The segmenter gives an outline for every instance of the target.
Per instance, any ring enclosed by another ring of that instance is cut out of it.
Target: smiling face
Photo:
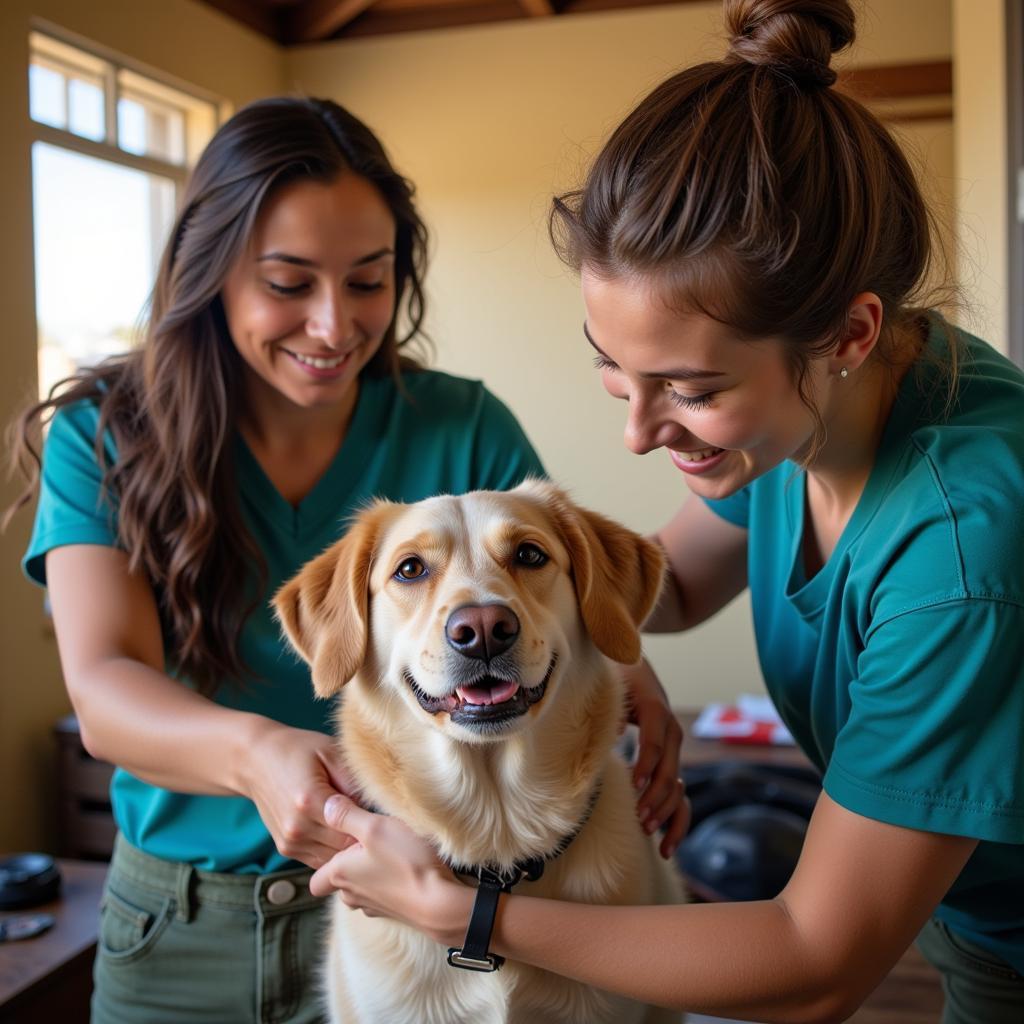
[[[728,326],[700,313],[682,314],[670,309],[655,292],[628,278],[604,279],[584,269],[582,278],[587,317],[585,329],[606,391],[629,404],[625,437],[626,447],[639,455],[664,447],[692,490],[703,497],[718,498],[728,496],[788,458],[799,458],[807,449],[815,433],[814,416],[801,399],[782,340],[745,340]],[[827,393],[825,360],[810,361],[807,391],[824,416]]]
[[[480,492],[460,498],[440,497],[412,506],[394,519],[379,540],[369,581],[372,654],[382,677],[414,715],[427,715],[446,735],[475,742],[496,738],[522,726],[527,715],[539,712],[550,689],[558,686],[558,663],[571,649],[580,647],[580,623],[567,552],[538,503],[524,499]]]
[[[393,317],[396,301],[394,279],[395,220],[385,200],[372,184],[352,173],[344,173],[330,183],[302,180],[287,184],[271,196],[260,211],[250,243],[229,272],[221,294],[230,335],[245,364],[248,396],[257,401],[284,399],[303,408],[329,405],[353,397],[357,375],[379,348]]]

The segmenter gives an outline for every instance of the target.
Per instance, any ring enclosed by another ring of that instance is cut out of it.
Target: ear
[[[357,671],[365,659],[368,635],[369,577],[375,549],[384,526],[398,506],[380,502],[360,514],[344,537],[302,568],[297,575],[279,589],[272,600],[274,611],[291,645],[310,666],[314,691],[321,698],[333,696]]]
[[[883,324],[884,312],[881,299],[875,293],[865,292],[856,295],[849,305],[845,330],[836,350],[829,358],[828,370],[831,375],[838,374],[844,367],[849,373],[859,369],[877,345]]]
[[[630,665],[639,660],[641,652],[639,628],[653,609],[664,579],[665,556],[657,544],[598,513],[579,507],[557,488],[547,484],[547,502],[572,562],[574,584],[583,620],[591,637],[601,652],[616,662]]]

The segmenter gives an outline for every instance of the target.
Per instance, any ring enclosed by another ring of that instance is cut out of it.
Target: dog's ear
[[[660,546],[601,514],[577,506],[563,492],[551,485],[545,485],[546,498],[572,562],[574,583],[583,620],[591,637],[601,652],[613,660],[625,664],[635,663],[641,655],[639,628],[653,609],[664,579],[665,558]]]
[[[274,611],[291,645],[310,666],[313,685],[317,695],[324,698],[334,695],[356,672],[365,659],[368,636],[369,577],[375,549],[384,526],[398,506],[379,501],[360,515],[343,538],[304,566],[297,575],[279,589],[272,600]]]

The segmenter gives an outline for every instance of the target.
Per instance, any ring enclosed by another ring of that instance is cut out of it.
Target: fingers
[[[658,851],[665,860],[672,857],[688,830],[692,813],[692,806],[683,786],[680,781],[681,798],[674,811],[668,820]]]
[[[329,797],[325,802],[323,808],[323,819],[328,828],[347,834],[360,842],[365,842],[372,827],[379,816],[360,807],[355,801],[343,794],[338,793]]]
[[[642,817],[664,801],[669,787],[678,776],[680,747],[682,740],[682,731],[674,716],[665,713],[660,706],[655,705],[651,710],[641,715],[637,758],[633,770],[634,785],[641,791],[638,804]]]

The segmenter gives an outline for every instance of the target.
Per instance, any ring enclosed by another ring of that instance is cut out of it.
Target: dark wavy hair
[[[583,187],[554,199],[549,225],[554,246],[566,264],[609,277],[645,275],[654,281],[674,308],[697,310],[752,338],[784,338],[799,393],[817,426],[807,463],[824,442],[824,423],[806,388],[810,359],[828,353],[845,334],[851,300],[862,291],[877,293],[883,304],[883,329],[875,356],[889,366],[898,361],[900,333],[924,319],[936,298],[954,305],[955,289],[945,282],[926,297],[926,283],[938,255],[931,242],[935,225],[905,155],[880,120],[854,99],[832,88],[837,76],[830,64],[832,54],[846,48],[855,38],[855,17],[848,0],[726,0],[724,7],[731,48],[723,60],[687,68],[656,87],[616,128],[592,165]],[[956,375],[957,351],[953,344],[946,365],[951,390]]]
[[[160,262],[141,347],[82,371],[55,387],[48,398],[29,407],[15,424],[11,460],[28,477],[28,486],[6,513],[4,524],[37,493],[41,466],[39,435],[43,423],[59,408],[88,398],[98,403],[100,414],[94,451],[104,471],[104,489],[117,505],[118,540],[128,553],[131,570],[145,572],[156,593],[170,661],[206,693],[245,674],[238,641],[245,620],[259,602],[267,583],[265,561],[244,525],[236,494],[232,449],[242,396],[241,360],[228,333],[220,295],[227,274],[247,244],[262,206],[280,187],[297,180],[331,182],[344,172],[358,175],[377,187],[396,221],[394,317],[376,354],[362,372],[374,376],[394,375],[420,365],[401,351],[422,332],[428,233],[413,204],[414,187],[394,169],[378,139],[361,121],[332,101],[280,96],[255,102],[238,111],[215,133],[188,179],[182,207]],[[109,464],[103,452],[103,433],[109,428],[117,445],[117,461]]]

